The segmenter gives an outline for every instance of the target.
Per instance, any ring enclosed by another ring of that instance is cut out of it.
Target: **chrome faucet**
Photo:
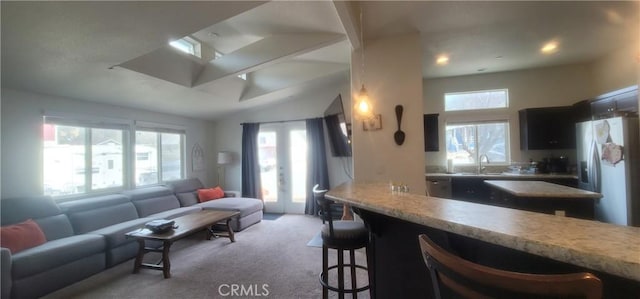
[[[486,159],[486,164],[489,164],[490,162],[488,156],[485,154],[483,154],[479,156],[478,161],[478,174],[484,173],[485,167],[483,167],[483,158]]]

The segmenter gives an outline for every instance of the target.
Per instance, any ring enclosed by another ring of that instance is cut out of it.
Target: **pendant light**
[[[366,89],[364,83],[365,57],[365,48],[363,36],[364,27],[363,24],[363,16],[362,7],[360,7],[360,34],[361,56],[361,74],[360,79],[362,86],[356,98],[356,103],[354,107],[355,111],[355,116],[360,119],[365,120],[373,118],[373,111],[371,103]]]

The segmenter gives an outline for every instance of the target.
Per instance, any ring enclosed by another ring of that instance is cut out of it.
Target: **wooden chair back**
[[[514,272],[497,269],[477,264],[461,258],[443,249],[425,235],[419,235],[419,242],[424,260],[429,270],[436,298],[443,298],[443,286],[457,295],[466,298],[563,298],[569,297],[574,298],[599,299],[602,295],[602,283],[597,277],[590,273],[552,274],[531,274]]]
[[[323,223],[328,222],[330,231],[330,236],[332,237],[334,236],[333,221],[331,209],[331,206],[334,202],[325,198],[325,195],[328,190],[320,190],[317,183],[312,190],[314,198],[320,208],[320,215]]]

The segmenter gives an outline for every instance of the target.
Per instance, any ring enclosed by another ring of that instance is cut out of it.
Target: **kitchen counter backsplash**
[[[575,166],[571,165],[567,170],[569,172],[551,172],[543,171],[534,167],[532,168],[526,163],[513,162],[512,165],[483,165],[483,174],[511,173],[514,174],[528,174],[532,175],[539,174],[550,174],[571,175],[575,175]],[[477,173],[478,169],[476,165],[458,165],[453,167],[453,173]],[[440,173],[438,174],[448,173],[446,166],[438,165],[427,165],[425,168],[425,173]]]
[[[500,173],[508,171],[509,167],[505,165],[487,165],[484,169],[483,173]],[[425,168],[425,173],[446,173],[447,171],[446,166],[438,165],[426,165]],[[473,173],[477,172],[477,166],[468,165],[470,166],[454,166],[454,173]]]

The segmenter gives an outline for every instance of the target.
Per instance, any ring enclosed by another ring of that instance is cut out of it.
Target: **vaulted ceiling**
[[[182,2],[21,2],[2,1],[2,86],[83,100],[112,104],[211,120],[231,113],[293,99],[302,93],[349,82],[350,57],[352,49],[360,46],[360,33],[366,40],[419,31],[423,46],[423,77],[433,78],[503,71],[591,61],[619,48],[634,43],[640,46],[640,6],[637,1],[568,2],[408,1],[343,2],[339,1],[288,1],[254,2],[240,1]],[[188,36],[203,44],[203,59],[180,52],[167,43]],[[550,39],[560,42],[560,50],[553,55],[541,55],[538,48]],[[435,56],[447,53],[451,59],[447,66],[435,66]],[[213,50],[222,53],[221,57],[214,59]],[[248,80],[238,78],[245,73]]]

